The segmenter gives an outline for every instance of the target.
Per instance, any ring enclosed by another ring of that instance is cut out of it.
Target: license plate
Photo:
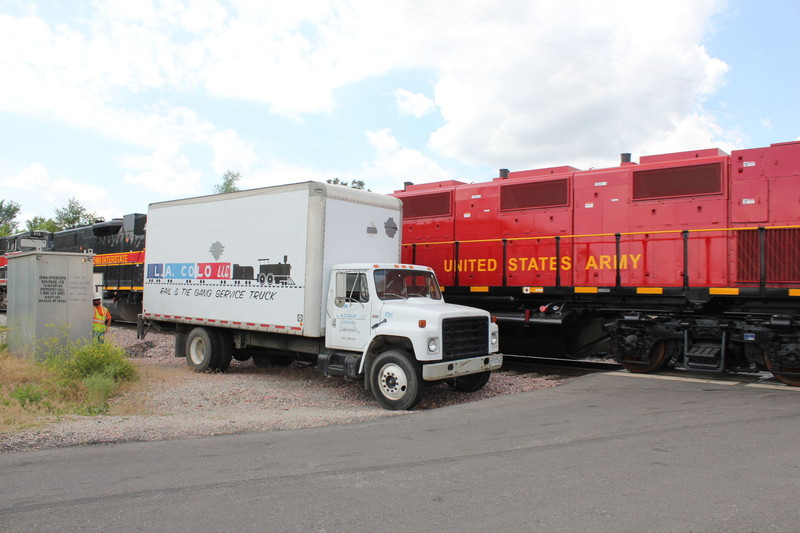
[[[502,360],[501,356],[496,355],[494,356],[490,356],[489,362],[489,366],[492,367],[500,366]]]

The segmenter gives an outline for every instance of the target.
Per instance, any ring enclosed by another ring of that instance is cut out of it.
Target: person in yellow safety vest
[[[92,333],[93,331],[93,341],[99,343],[104,343],[104,336],[111,322],[111,315],[107,308],[103,306],[100,294],[95,294],[93,301],[94,309]]]

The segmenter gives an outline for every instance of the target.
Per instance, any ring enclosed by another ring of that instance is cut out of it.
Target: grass
[[[49,345],[47,358],[41,362],[18,358],[10,354],[3,345],[0,354],[0,433],[13,432],[36,427],[55,421],[67,415],[96,415],[108,413],[110,400],[139,378],[139,371],[126,357],[123,350],[111,344],[60,344],[54,339]]]

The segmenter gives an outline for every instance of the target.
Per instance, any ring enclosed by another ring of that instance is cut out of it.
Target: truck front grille
[[[448,318],[443,321],[443,360],[455,360],[478,355],[486,355],[488,351],[488,333],[489,325],[487,317],[470,317],[466,318]]]

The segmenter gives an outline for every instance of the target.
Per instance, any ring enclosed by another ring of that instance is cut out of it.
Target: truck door
[[[334,349],[342,349],[356,351],[362,351],[369,340],[371,333],[370,292],[366,273],[362,271],[336,271],[327,303],[326,336],[326,347]]]

